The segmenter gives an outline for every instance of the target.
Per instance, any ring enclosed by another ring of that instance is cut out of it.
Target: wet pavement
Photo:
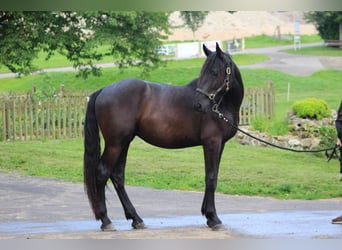
[[[234,239],[238,236],[245,238],[251,237],[267,239],[272,238],[311,239],[338,239],[342,238],[342,225],[333,225],[328,222],[341,211],[277,211],[279,212],[259,213],[252,213],[224,214],[220,216],[225,227],[234,233]],[[18,238],[28,235],[54,233],[66,233],[98,231],[98,223],[94,221],[64,221],[42,222],[17,222],[0,223],[0,235]],[[203,220],[203,216],[178,216],[180,217],[160,218],[145,218],[144,220],[149,229],[158,229],[178,227],[178,228],[195,227],[204,228]],[[113,220],[117,231],[134,231],[126,220]]]
[[[108,189],[107,194],[108,212],[117,230],[109,234],[100,232],[100,223],[94,220],[82,185],[78,183],[72,183],[37,177],[23,177],[16,174],[6,174],[0,172],[0,239],[16,238],[60,238],[71,237],[100,238],[104,237],[113,238],[144,238],[148,235],[152,238],[269,238],[297,238],[301,239],[324,238],[342,238],[342,225],[331,225],[331,219],[342,214],[342,199],[335,199],[308,201],[300,200],[280,200],[268,198],[216,194],[216,207],[225,228],[218,232],[214,232],[205,226],[205,218],[200,215],[200,208],[203,196],[203,192],[192,192],[169,190],[157,190],[149,188],[127,186],[127,191],[138,212],[143,218],[149,229],[141,230],[131,230],[130,222],[125,219],[121,205],[112,188]]]

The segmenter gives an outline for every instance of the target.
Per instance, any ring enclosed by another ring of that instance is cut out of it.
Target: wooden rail
[[[77,93],[79,94],[58,95],[53,97],[37,99],[34,94],[18,95],[6,95],[0,96],[0,141],[24,140],[47,139],[55,139],[74,138],[83,136],[83,129],[86,106],[88,98],[87,93]],[[244,100],[240,112],[240,125],[248,125],[254,117],[259,117],[261,116],[271,118],[274,114],[274,93],[272,84],[268,84],[265,88],[246,88]]]

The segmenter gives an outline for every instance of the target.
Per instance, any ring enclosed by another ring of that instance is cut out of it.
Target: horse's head
[[[210,110],[218,107],[223,99],[224,95],[229,92],[231,86],[231,80],[232,70],[234,65],[232,60],[228,54],[223,52],[216,42],[216,52],[210,51],[203,43],[203,50],[207,58],[201,70],[201,72],[197,82],[197,87],[195,97],[194,107],[197,111],[202,112],[206,112]]]

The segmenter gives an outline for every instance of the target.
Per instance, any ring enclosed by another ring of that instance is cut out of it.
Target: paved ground
[[[282,50],[291,49],[294,47],[291,45],[286,45],[288,46],[283,46],[267,48],[253,49],[247,49],[242,53],[253,53],[264,54],[270,57],[270,60],[252,65],[240,66],[240,68],[265,68],[277,70],[290,74],[300,76],[307,76],[312,74],[317,71],[329,68],[334,69],[342,70],[342,57],[317,56],[299,55],[281,52]],[[316,43],[314,44],[303,44],[301,48],[308,47],[317,46],[321,46],[321,43]]]
[[[342,238],[342,225],[334,225],[330,223],[331,219],[342,213],[342,199],[310,201],[294,200],[278,200],[266,198],[240,196],[216,195],[216,203],[218,212],[226,228],[219,231],[212,231],[205,226],[205,220],[200,214],[200,210],[203,194],[199,192],[191,192],[160,190],[137,187],[128,187],[128,192],[138,212],[144,219],[149,229],[141,230],[131,230],[129,222],[125,220],[122,208],[114,192],[110,190],[107,195],[109,214],[117,228],[117,232],[103,233],[99,231],[100,223],[94,220],[82,185],[35,177],[21,177],[15,174],[5,174],[0,172],[0,239],[15,238],[178,238],[315,238]],[[295,75],[308,75],[318,70],[329,68],[342,69],[342,58],[290,55],[278,51],[286,47],[247,50],[248,53],[263,53],[271,57],[269,61],[248,66],[244,68],[269,68],[279,70]]]
[[[289,238],[342,238],[342,225],[334,225],[330,223],[331,219],[342,213],[342,199],[335,199],[311,201],[295,200],[277,200],[269,198],[223,195],[217,193],[216,200],[217,210],[226,228],[219,231],[213,231],[205,226],[205,220],[200,214],[200,209],[203,193],[166,190],[156,190],[148,188],[134,187],[128,187],[128,192],[138,212],[144,219],[149,229],[141,230],[131,230],[130,221],[126,221],[120,204],[116,195],[111,187],[107,192],[108,207],[109,213],[117,230],[116,232],[104,233],[99,230],[100,223],[94,220],[86,197],[83,189],[83,185],[37,177],[23,177],[16,174],[6,174],[0,172],[0,239],[25,238],[110,238],[174,238],[178,239],[185,238]]]

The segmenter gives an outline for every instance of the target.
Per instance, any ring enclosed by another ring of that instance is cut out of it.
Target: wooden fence
[[[53,97],[37,99],[34,95],[30,94],[19,96],[8,95],[0,96],[0,141],[17,140],[30,140],[47,138],[52,139],[75,138],[83,135],[84,118],[85,114],[88,95],[85,93],[81,94],[58,95]],[[249,88],[245,89],[245,97],[240,112],[240,125],[248,125],[254,117],[260,116],[267,117],[271,117],[274,113],[274,97],[272,85],[262,88]]]
[[[275,111],[274,107],[275,105],[275,98],[274,91],[272,83],[268,83],[265,87],[253,87],[245,88],[245,92],[244,99],[242,105],[240,109],[240,125],[247,125],[251,124],[252,119],[258,117],[263,117],[270,118],[274,115]]]
[[[29,140],[47,138],[56,139],[77,137],[82,136],[83,130],[83,123],[87,100],[87,95],[60,96],[45,98],[41,100],[37,100],[31,95],[27,95],[25,96],[3,96],[0,100],[0,140]]]

